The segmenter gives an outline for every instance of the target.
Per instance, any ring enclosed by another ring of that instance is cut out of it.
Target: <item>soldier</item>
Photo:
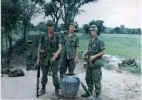
[[[42,72],[42,76],[41,83],[42,87],[39,93],[39,95],[42,95],[46,93],[46,86],[48,79],[47,77],[49,70],[50,67],[52,70],[52,74],[53,82],[55,89],[55,95],[58,96],[59,96],[59,87],[60,89],[59,84],[58,73],[58,69],[59,55],[61,51],[61,45],[60,40],[58,35],[53,32],[53,23],[50,19],[47,24],[47,30],[48,30],[47,34],[43,35],[41,38],[41,39],[38,50],[38,55],[37,64],[40,64]]]
[[[98,100],[101,92],[101,83],[102,75],[101,66],[103,66],[103,61],[102,57],[104,54],[105,46],[103,41],[99,39],[98,35],[97,37],[97,32],[98,30],[96,25],[92,25],[89,30],[90,30],[91,34],[92,37],[90,41],[89,40],[88,50],[85,54],[85,56],[88,56],[87,66],[86,77],[86,81],[88,88],[89,93],[93,95],[93,90],[95,85],[95,95]],[[81,96],[83,97],[89,97],[90,95],[86,93]]]
[[[74,23],[70,23],[69,27],[69,31],[65,34],[63,40],[64,38],[64,40],[63,44],[64,42],[63,48],[64,48],[63,50],[61,64],[60,69],[60,73],[61,79],[66,72],[68,68],[68,70],[69,74],[73,75],[74,74],[75,66],[75,65],[78,61],[78,51],[79,43],[79,39],[76,34],[74,34],[76,24]]]

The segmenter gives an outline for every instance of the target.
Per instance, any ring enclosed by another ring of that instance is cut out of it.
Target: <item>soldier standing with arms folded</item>
[[[99,97],[101,93],[101,85],[102,73],[101,68],[103,65],[103,61],[102,57],[104,54],[105,46],[103,41],[99,39],[99,37],[97,35],[98,30],[96,25],[91,25],[90,29],[89,29],[91,33],[91,37],[92,37],[90,41],[89,40],[88,51],[86,51],[85,56],[89,57],[88,58],[87,65],[86,77],[86,81],[88,88],[89,93],[93,95],[93,90],[95,85],[95,96],[97,97],[94,97],[98,100],[101,98]],[[89,97],[90,95],[86,93],[81,96],[83,97]]]
[[[50,66],[52,70],[53,85],[54,83],[55,91],[55,95],[58,96],[59,96],[59,88],[60,88],[59,84],[58,73],[58,69],[59,55],[61,51],[61,45],[60,40],[58,34],[55,34],[53,30],[54,23],[50,20],[48,20],[47,25],[47,34],[46,34],[42,36],[41,35],[41,40],[39,45],[37,59],[37,64],[40,64],[42,72],[42,76],[41,83],[42,87],[39,93],[40,96],[45,94],[46,92],[46,85],[48,80],[47,76],[49,71]]]

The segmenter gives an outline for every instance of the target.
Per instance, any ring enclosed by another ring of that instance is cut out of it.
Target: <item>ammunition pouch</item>
[[[96,54],[97,54],[97,52],[89,51],[88,50],[87,57],[88,55],[87,60],[88,68],[98,69],[102,67],[100,66],[103,66],[104,61],[103,61],[102,57],[100,57],[91,62],[89,60],[90,56],[92,56]]]
[[[103,59],[97,59],[92,62],[88,61],[87,64],[88,64],[88,68],[99,69],[103,66]]]

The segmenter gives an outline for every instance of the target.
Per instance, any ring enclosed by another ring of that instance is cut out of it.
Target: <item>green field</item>
[[[106,54],[116,55],[124,57],[129,57],[133,58],[140,59],[141,47],[141,37],[140,35],[136,35],[122,34],[101,34],[99,37],[103,40],[104,40],[106,47]],[[80,42],[80,50],[84,50],[87,49],[89,38],[89,36],[84,34],[85,33],[79,33],[78,36],[79,34]],[[31,31],[30,34],[31,35],[38,35],[42,32],[35,31],[37,32],[34,31]],[[5,46],[5,42],[3,38],[2,40],[2,48],[3,50]]]
[[[136,35],[120,34],[101,34],[100,37],[103,41],[104,40],[106,47],[106,54],[118,55],[119,56],[129,57],[133,58],[140,59],[141,45],[141,37],[140,35]],[[85,50],[87,47],[89,39],[89,37],[83,35],[81,36],[80,37],[80,48],[81,50]]]

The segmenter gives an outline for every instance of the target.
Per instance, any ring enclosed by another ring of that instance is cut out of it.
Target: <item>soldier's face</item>
[[[97,34],[96,30],[92,30],[90,31],[92,36],[95,37],[97,36]]]
[[[76,26],[70,25],[69,28],[70,31],[73,32],[76,30],[75,27]]]
[[[47,26],[48,32],[51,32],[52,34],[54,27],[52,26]]]

